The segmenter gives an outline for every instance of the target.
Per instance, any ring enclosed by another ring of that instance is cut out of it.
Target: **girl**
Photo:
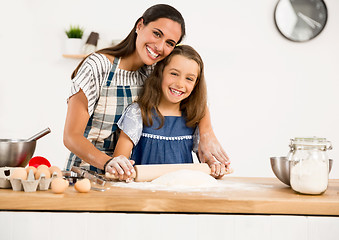
[[[204,76],[204,69],[203,62],[200,56],[192,47],[185,45],[181,45],[176,47],[168,57],[160,62],[156,65],[154,71],[146,81],[137,101],[128,106],[118,122],[118,126],[121,131],[114,153],[114,158],[106,166],[106,171],[112,172],[122,180],[129,179],[130,174],[129,169],[124,168],[130,164],[127,159],[131,156],[137,165],[150,164],[193,163],[192,150],[196,144],[194,131],[205,114],[206,98],[207,93]],[[208,163],[215,177],[222,177],[225,173],[225,165],[219,163],[215,160],[209,160]]]
[[[152,70],[152,66],[170,54],[176,44],[180,43],[185,34],[185,23],[180,13],[173,7],[163,4],[159,4],[151,7],[138,19],[129,35],[118,45],[110,48],[104,49],[90,55],[82,61],[72,74],[72,85],[71,92],[68,102],[68,107],[64,131],[64,144],[72,152],[66,164],[66,170],[70,170],[73,165],[90,169],[101,173],[105,163],[112,158],[113,153],[118,138],[117,123],[125,107],[135,99],[146,78]],[[199,154],[202,161],[215,157],[221,162],[225,163],[228,158],[215,136],[211,126],[208,109],[199,125],[200,133]]]

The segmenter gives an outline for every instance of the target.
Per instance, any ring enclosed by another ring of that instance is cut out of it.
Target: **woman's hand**
[[[211,175],[217,179],[221,179],[224,175],[232,173],[234,171],[230,167],[230,162],[228,156],[221,146],[215,135],[213,131],[209,131],[211,132],[204,133],[200,135],[200,140],[198,150],[198,155],[199,159],[202,163],[206,163],[210,166],[211,170]]]
[[[128,160],[125,156],[121,155],[117,157],[115,157],[108,162],[104,170],[109,173],[113,174],[115,177],[121,181],[132,182],[135,177],[135,173],[136,173],[133,166],[134,162],[133,160]]]
[[[199,131],[200,139],[198,149],[198,155],[200,162],[204,163],[215,160],[215,159],[226,166],[229,165],[229,158],[217,139],[212,128],[211,123],[210,114],[209,110],[206,105],[206,114],[201,120],[199,124]]]
[[[203,163],[208,163],[208,161],[214,161],[215,159],[221,163],[227,166],[230,164],[229,158],[217,139],[213,131],[211,131],[200,134],[200,140],[198,148],[198,154],[199,160]]]

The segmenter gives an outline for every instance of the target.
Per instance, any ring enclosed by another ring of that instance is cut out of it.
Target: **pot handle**
[[[47,128],[45,129],[31,137],[26,140],[28,142],[35,140],[37,140],[51,132],[50,128]]]

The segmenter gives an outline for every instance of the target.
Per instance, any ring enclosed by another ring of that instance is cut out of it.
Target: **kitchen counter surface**
[[[339,216],[339,179],[330,179],[327,191],[321,195],[304,195],[296,193],[289,187],[283,184],[274,178],[254,178],[232,177],[225,176],[223,180],[219,180],[220,186],[212,188],[189,189],[185,190],[180,189],[170,189],[164,190],[145,188],[140,184],[133,188],[126,184],[121,184],[118,186],[112,186],[104,192],[91,190],[89,193],[78,193],[72,186],[68,188],[64,194],[53,194],[51,190],[28,193],[22,191],[18,192],[11,189],[0,189],[0,210],[41,211],[74,211],[99,212],[103,211],[118,212],[147,212],[170,213],[221,213],[244,214],[273,214]]]

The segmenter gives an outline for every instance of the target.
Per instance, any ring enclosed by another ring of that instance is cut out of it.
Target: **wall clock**
[[[314,38],[321,33],[325,26],[327,21],[328,14],[326,5],[323,0],[279,0],[276,6],[274,14],[275,23],[278,29],[283,36],[292,41],[298,42],[302,42],[307,41]]]

